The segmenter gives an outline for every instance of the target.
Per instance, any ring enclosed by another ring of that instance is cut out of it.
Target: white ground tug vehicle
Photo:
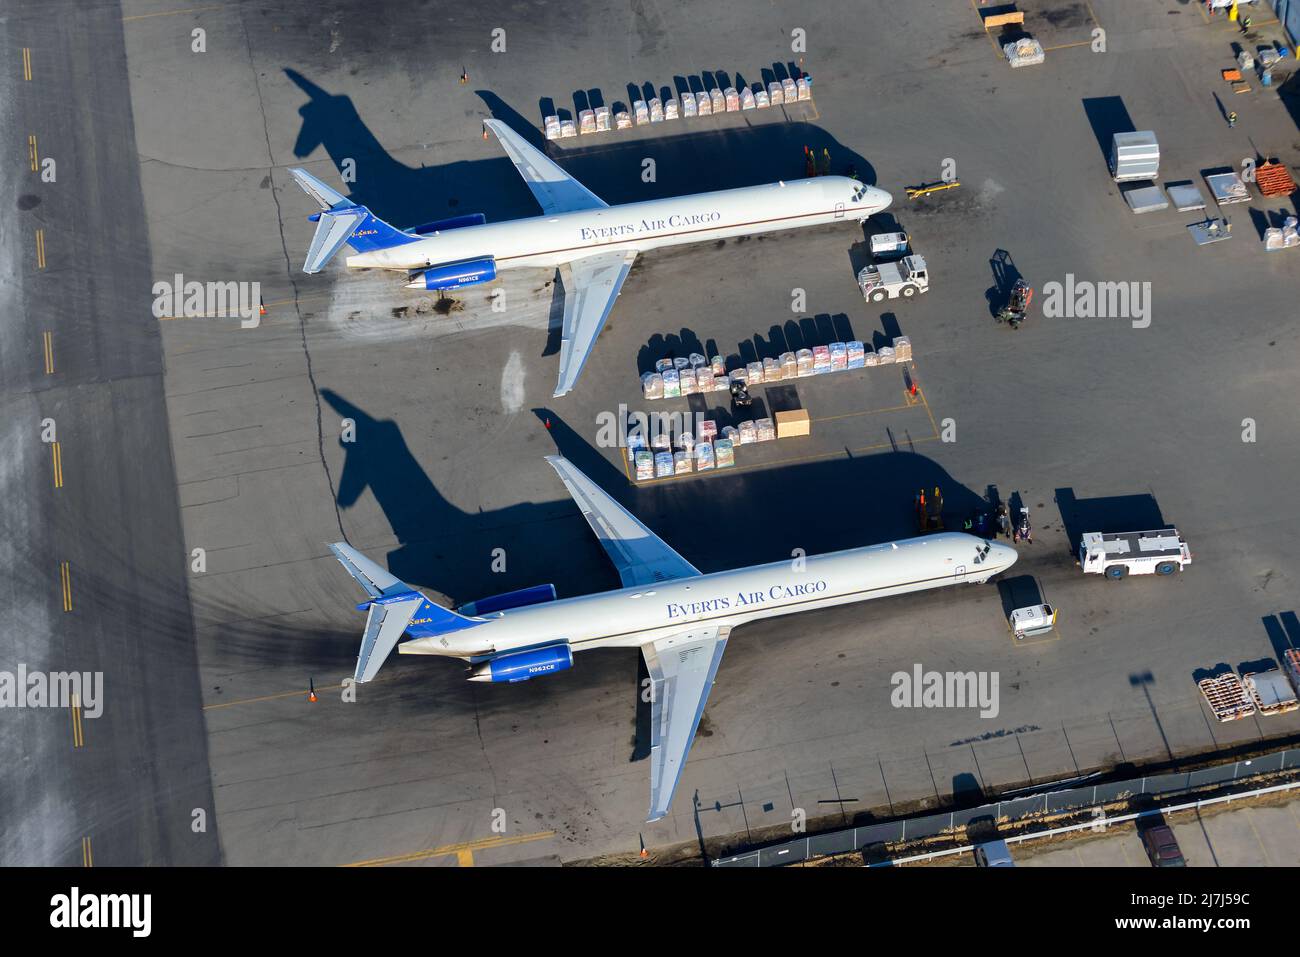
[[[1080,541],[1078,563],[1084,572],[1102,574],[1113,580],[1120,580],[1130,574],[1152,574],[1167,576],[1186,567],[1192,559],[1188,545],[1175,528],[1159,530],[1115,533],[1088,532],[1083,534]]]
[[[1048,603],[1014,609],[1011,613],[1007,622],[1014,636],[1018,640],[1050,633],[1054,628],[1058,611]]]
[[[872,303],[900,297],[911,298],[917,294],[928,291],[929,285],[928,269],[924,258],[918,255],[909,255],[898,261],[869,265],[863,268],[858,276],[858,283],[865,299]]]

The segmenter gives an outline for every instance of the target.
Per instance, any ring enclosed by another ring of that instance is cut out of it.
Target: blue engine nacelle
[[[531,650],[498,656],[473,668],[468,679],[474,681],[498,683],[502,682],[515,683],[525,681],[535,677],[572,668],[573,658],[570,646],[565,642]]]
[[[472,226],[483,225],[487,222],[484,213],[474,213],[428,223],[417,227],[410,231],[418,235],[429,235],[433,233]]]
[[[557,596],[554,584],[545,584],[522,589],[473,601],[458,608],[457,613],[468,616],[479,616],[556,600]]]
[[[496,278],[497,271],[493,257],[488,257],[432,266],[412,276],[407,288],[434,290],[452,290],[467,286],[489,282]]]

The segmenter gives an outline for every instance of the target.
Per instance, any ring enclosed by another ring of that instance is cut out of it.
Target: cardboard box
[[[778,438],[809,436],[811,424],[809,413],[803,409],[777,412],[775,416],[776,431]]]

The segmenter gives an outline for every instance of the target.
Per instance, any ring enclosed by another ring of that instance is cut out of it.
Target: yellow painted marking
[[[66,613],[72,611],[72,593],[69,562],[63,560],[60,564],[60,572],[63,609]]]
[[[81,842],[82,848],[82,861],[83,867],[93,867],[93,853],[91,845],[91,839],[88,837],[83,837]]]
[[[23,76],[25,81],[30,81],[32,78],[31,53],[30,48],[24,47],[22,51]]]
[[[123,17],[123,22],[128,22],[157,17],[180,15],[198,13],[212,10],[219,9],[220,5],[211,5],[200,7],[179,10],[163,11],[145,14],[141,14]]]
[[[356,862],[343,866],[352,867],[371,867],[414,862],[436,857],[456,855],[462,866],[467,866],[461,855],[492,848],[521,844],[545,839],[554,836],[554,830],[514,836],[502,836],[446,845],[436,848],[399,855]]]
[[[43,345],[45,369],[45,374],[49,375],[53,374],[55,370],[53,349],[52,342],[52,332],[46,330],[43,334]]]
[[[74,748],[78,749],[83,747],[85,743],[84,738],[84,732],[82,720],[82,711],[79,696],[74,694],[70,703],[70,707],[72,718],[72,727]]]
[[[54,486],[57,490],[63,487],[63,475],[60,443],[58,441],[51,443],[52,451],[52,460],[54,479]]]
[[[39,171],[39,155],[36,134],[29,134],[28,140],[30,167],[33,172]]]
[[[459,867],[471,867],[475,866],[474,862],[473,851],[467,849],[456,852],[457,862]]]
[[[1043,48],[1044,52],[1048,52],[1067,49],[1082,46],[1090,46],[1093,40],[1084,40],[1075,42],[1045,47]]]
[[[44,269],[46,265],[44,232],[43,229],[36,229],[36,248],[38,269]]]

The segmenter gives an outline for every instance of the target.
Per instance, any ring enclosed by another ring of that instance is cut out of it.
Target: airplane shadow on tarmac
[[[797,464],[785,468],[712,475],[643,487],[631,486],[623,472],[553,412],[537,408],[537,440],[528,439],[520,449],[519,468],[551,472],[541,457],[558,451],[704,572],[789,559],[796,547],[813,554],[914,536],[913,497],[918,488],[942,487],[949,527],[961,528],[960,518],[985,501],[979,494],[955,482],[938,464],[919,454],[903,452]],[[343,444],[345,460],[337,491],[338,506],[346,510],[369,488],[400,544],[386,555],[370,555],[403,580],[449,597],[454,604],[550,580],[563,598],[620,587],[619,580],[600,545],[555,476],[553,501],[520,503],[490,512],[467,512],[444,499],[411,451],[396,422],[375,418],[330,389],[320,395],[333,410],[357,423],[355,441]],[[611,650],[599,655],[583,655],[573,672],[511,688],[508,696],[491,695],[499,707],[526,708],[552,694],[599,690],[621,682],[633,694],[641,657],[633,651]],[[440,674],[429,678],[439,689],[460,678],[460,670],[421,660],[414,665]],[[645,756],[649,714],[638,713],[632,760]],[[490,557],[495,549],[505,549],[507,572],[493,573]],[[466,707],[482,707],[479,697],[452,695]],[[742,641],[728,655],[746,654]],[[339,588],[352,585],[340,571]]]
[[[772,122],[732,129],[710,128],[707,121],[689,127],[689,133],[644,139],[619,139],[617,131],[570,142],[583,144],[566,150],[548,146],[540,131],[489,90],[475,91],[490,112],[545,152],[606,202],[616,204],[753,185],[804,177],[803,147],[830,151],[833,173],[842,173],[853,164],[864,183],[875,184],[874,167],[819,127],[802,121]],[[432,166],[409,167],[391,156],[360,117],[349,95],[331,94],[296,71],[285,68],[285,75],[310,97],[299,110],[303,122],[293,150],[300,159],[322,146],[340,173],[346,160],[356,161],[356,181],[346,185],[327,175],[322,177],[330,186],[347,186],[351,201],[368,206],[376,215],[402,228],[462,213],[483,212],[491,222],[540,214],[527,186],[496,143],[483,151],[491,158]],[[643,180],[643,159],[654,158],[656,175],[650,183]]]

